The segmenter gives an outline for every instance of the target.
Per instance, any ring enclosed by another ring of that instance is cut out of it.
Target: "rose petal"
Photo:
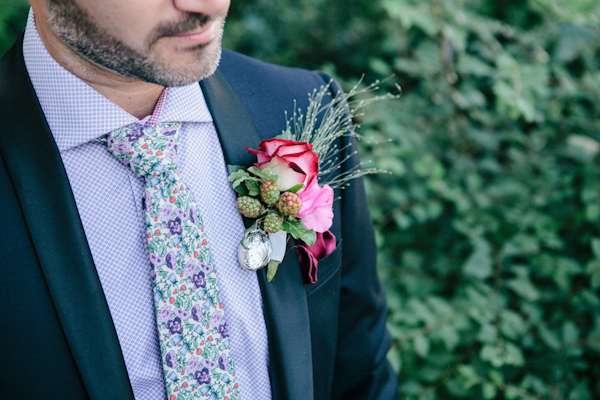
[[[276,183],[279,190],[283,192],[299,184],[303,184],[306,178],[306,174],[295,171],[288,162],[279,157],[273,157],[270,161],[256,166],[261,169],[270,168],[273,173],[278,175]]]
[[[271,156],[275,155],[275,152],[282,146],[293,145],[300,142],[298,142],[291,140],[276,139],[268,139],[261,142],[259,146],[259,150],[263,150],[267,154]]]
[[[256,150],[248,148],[246,148],[246,150],[249,154],[257,156],[257,164],[261,164],[265,162],[268,162],[272,157],[261,150]]]
[[[299,155],[286,155],[285,160],[295,165],[297,169],[305,173],[307,175],[305,184],[307,187],[311,184],[318,173],[318,157],[313,151],[308,151]]]
[[[328,231],[321,233],[320,232],[316,233],[316,240],[314,245],[308,247],[314,256],[320,261],[336,249],[336,239],[334,235],[328,229]]]
[[[308,247],[304,245],[298,245],[296,248],[299,262],[302,274],[303,282],[305,284],[313,284],[317,282],[318,261]]]
[[[299,142],[295,142],[295,144],[291,144],[279,147],[273,154],[281,157],[289,155],[302,154],[312,149],[312,145],[307,143]]]
[[[305,190],[298,194],[302,202],[302,207],[297,216],[301,219],[307,229],[313,229],[317,232],[325,232],[331,227],[333,218],[333,189],[326,184],[320,189],[316,178]]]

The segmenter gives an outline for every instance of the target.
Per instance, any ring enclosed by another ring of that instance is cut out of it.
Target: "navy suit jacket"
[[[59,153],[24,67],[21,39],[0,61],[0,298],[1,312],[0,345],[0,399],[15,396],[31,399],[134,399],[117,337]],[[396,378],[385,358],[391,342],[385,328],[386,312],[385,296],[375,269],[375,244],[362,181],[356,179],[334,206],[335,217],[332,231],[338,239],[337,249],[319,263],[318,284],[304,286],[294,247],[290,246],[274,280],[267,284],[264,269],[258,272],[267,327],[270,357],[269,371],[274,400],[391,399],[396,397]],[[326,75],[295,69],[272,66],[225,50],[218,72],[200,83],[212,114],[228,165],[250,165],[254,160],[243,150],[280,133],[285,126],[285,110],[291,111],[296,98],[298,107],[306,109],[308,93],[329,81]],[[353,157],[344,168],[351,168],[358,160]]]

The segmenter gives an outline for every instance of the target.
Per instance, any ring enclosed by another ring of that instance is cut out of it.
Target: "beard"
[[[48,0],[48,22],[53,32],[76,52],[89,61],[122,76],[163,86],[181,86],[202,80],[213,74],[218,66],[221,55],[221,44],[225,15],[219,15],[212,17],[203,14],[185,13],[182,21],[158,26],[149,37],[141,51],[129,46],[95,23],[87,11],[71,0]],[[217,20],[221,20],[221,25],[213,47],[206,43],[186,48],[186,52],[194,53],[194,62],[179,66],[172,65],[154,54],[153,50],[158,40],[163,37],[184,34]]]

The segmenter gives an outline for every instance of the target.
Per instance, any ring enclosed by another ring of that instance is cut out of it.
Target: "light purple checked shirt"
[[[139,121],[58,64],[49,54],[40,38],[30,10],[23,46],[25,63],[34,88],[57,145],[69,179],[93,258],[116,330],[135,398],[139,400],[166,399],[152,296],[150,270],[141,204],[143,183],[96,139],[117,128]],[[182,125],[178,154],[181,176],[195,196],[203,218],[223,300],[225,317],[230,329],[233,357],[242,400],[265,400],[272,399],[267,367],[268,361],[267,335],[262,309],[262,300],[256,273],[242,269],[237,260],[237,252],[244,228],[241,217],[235,207],[236,197],[227,179],[227,169],[213,121],[198,83],[182,87],[173,87],[164,90],[153,114],[140,122],[150,123],[180,121]]]

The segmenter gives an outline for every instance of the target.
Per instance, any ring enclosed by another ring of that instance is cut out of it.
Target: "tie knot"
[[[129,125],[110,132],[107,140],[108,150],[132,169],[134,173],[141,176],[161,174],[177,168],[177,147],[181,122],[166,122],[160,124],[145,126],[138,124]]]

